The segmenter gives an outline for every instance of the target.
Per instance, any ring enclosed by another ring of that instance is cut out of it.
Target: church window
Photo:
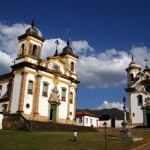
[[[130,81],[134,81],[134,77],[133,74],[130,74]]]
[[[30,108],[30,104],[28,102],[26,105],[26,108]]]
[[[0,98],[2,94],[2,85],[0,85]]]
[[[74,62],[71,62],[71,71],[74,71]]]
[[[42,95],[46,97],[47,97],[48,93],[48,85],[50,85],[46,82],[43,82],[43,91]]]
[[[62,88],[61,99],[62,101],[66,101],[66,88]]]
[[[11,85],[12,87],[11,81],[10,81],[7,86],[7,95],[10,96],[11,92]]]
[[[7,110],[8,104],[4,104],[2,105],[3,109],[2,112],[7,112]]]
[[[37,56],[37,45],[33,45],[33,48],[32,55]]]
[[[70,104],[74,103],[73,102],[73,94],[74,93],[70,92]]]
[[[146,79],[149,79],[149,77],[150,76],[146,75]]]
[[[138,95],[137,98],[138,102],[138,106],[142,106],[143,104],[143,99],[142,95]]]
[[[24,55],[24,53],[25,45],[23,43],[20,48],[20,56],[23,55]]]
[[[132,113],[133,117],[135,117],[135,113],[134,112]]]
[[[29,80],[28,85],[28,94],[32,94],[33,92],[33,81]]]
[[[91,125],[93,122],[93,120],[91,118],[90,121]]]
[[[79,123],[82,123],[82,117],[79,118]]]
[[[86,118],[86,124],[88,124],[88,118]]]

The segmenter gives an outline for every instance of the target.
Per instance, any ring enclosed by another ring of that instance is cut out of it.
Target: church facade
[[[129,126],[133,127],[138,126],[146,126],[150,127],[150,69],[147,64],[147,60],[144,61],[146,61],[146,65],[144,69],[142,70],[139,66],[134,60],[132,56],[132,60],[128,67],[126,68],[127,76],[128,86],[126,89],[127,94],[128,92],[128,97],[129,115]]]
[[[12,70],[9,74],[0,75],[0,112],[11,114],[19,113],[28,120],[42,121],[47,122],[52,121],[52,122],[68,124],[75,124],[76,104],[76,100],[77,86],[79,82],[77,78],[76,66],[77,66],[78,57],[73,51],[70,45],[69,41],[67,41],[66,47],[64,47],[61,53],[58,53],[57,47],[58,41],[57,39],[56,44],[56,50],[54,55],[47,57],[45,61],[41,59],[42,47],[44,40],[38,33],[33,21],[30,27],[26,30],[25,34],[18,37],[19,44],[19,48],[18,53],[13,65],[11,66]]]

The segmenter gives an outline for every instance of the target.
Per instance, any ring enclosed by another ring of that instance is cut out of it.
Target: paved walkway
[[[150,150],[150,142],[147,143],[132,149],[130,150]]]

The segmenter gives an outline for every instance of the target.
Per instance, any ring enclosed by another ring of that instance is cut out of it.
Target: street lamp
[[[107,139],[106,134],[107,122],[104,122],[103,124],[105,131],[105,150],[107,150]]]

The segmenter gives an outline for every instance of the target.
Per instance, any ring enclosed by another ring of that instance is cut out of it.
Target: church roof
[[[22,35],[18,37],[19,40],[29,35],[34,37],[42,41],[44,41],[44,38],[43,38],[38,35],[38,31],[35,27],[34,20],[32,20],[31,26],[26,30],[25,34]]]
[[[126,67],[126,71],[128,71],[132,69],[137,69],[141,70],[141,69],[138,64],[134,61],[133,57],[132,55],[132,59],[128,67],[127,69]]]
[[[132,56],[132,59],[129,65],[129,67],[139,67],[135,61],[134,60]]]
[[[67,44],[63,49],[61,54],[60,52],[61,57],[63,55],[69,54],[77,58],[79,57],[75,54],[73,52],[72,48],[71,48],[69,40],[67,40]]]
[[[26,30],[26,34],[30,34],[38,36],[38,31],[35,27],[34,22],[34,20],[32,20],[31,27]]]

